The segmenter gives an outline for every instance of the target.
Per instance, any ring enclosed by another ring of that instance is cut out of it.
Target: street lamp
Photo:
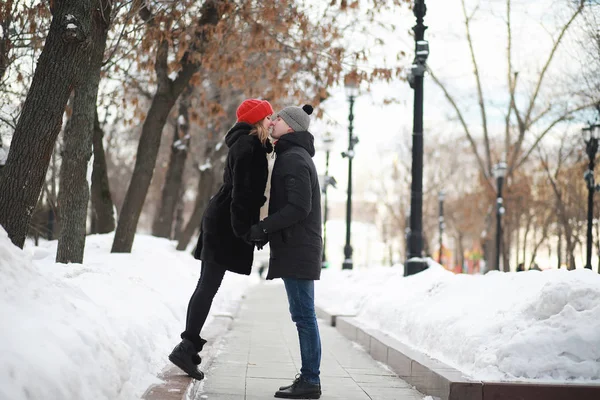
[[[586,150],[589,160],[588,168],[584,174],[584,178],[587,184],[588,190],[588,205],[587,228],[587,243],[586,264],[584,268],[591,269],[592,243],[592,231],[593,209],[593,200],[594,192],[600,190],[600,185],[596,185],[593,172],[594,171],[596,154],[598,150],[598,143],[600,136],[600,125],[596,124],[587,127],[582,130],[584,141],[586,145]]]
[[[352,255],[353,251],[350,241],[351,237],[352,197],[352,161],[354,157],[354,147],[358,142],[358,138],[353,136],[353,121],[354,117],[353,112],[354,103],[355,99],[358,95],[358,81],[356,71],[354,71],[345,77],[345,87],[349,102],[349,112],[348,143],[348,151],[342,153],[342,157],[348,157],[348,179],[347,196],[346,219],[346,240],[344,248],[344,261],[341,269],[353,269]]]
[[[439,205],[439,247],[438,262],[441,266],[442,262],[443,242],[443,233],[445,228],[444,213],[443,205],[444,205],[445,194],[444,191],[440,191],[438,195]]]
[[[423,151],[423,82],[426,69],[426,63],[429,53],[429,47],[428,42],[424,40],[424,33],[427,28],[422,22],[426,13],[425,0],[415,0],[413,11],[418,23],[413,27],[415,39],[415,58],[408,79],[410,87],[414,89],[413,131],[412,150],[412,168],[410,230],[408,241],[408,259],[406,263],[405,276],[415,274],[428,268],[426,262],[421,258],[423,249],[422,224],[422,209]]]
[[[325,173],[323,186],[322,191],[324,195],[324,205],[323,228],[323,243],[322,264],[322,268],[327,268],[328,264],[326,256],[326,242],[328,211],[328,195],[327,197],[328,190],[327,190],[330,185],[335,188],[337,183],[334,177],[329,176],[329,162],[330,152],[332,148],[333,144],[333,138],[330,133],[326,133],[322,140],[322,146],[325,151],[326,155]]]
[[[494,167],[493,172],[497,182],[497,196],[496,207],[497,215],[496,244],[495,263],[494,268],[499,271],[500,269],[501,240],[502,234],[502,229],[501,224],[502,216],[505,212],[505,210],[503,202],[502,191],[504,180],[506,176],[507,170],[507,164],[504,162],[498,162]]]

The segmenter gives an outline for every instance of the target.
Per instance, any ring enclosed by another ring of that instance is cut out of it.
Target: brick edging
[[[497,382],[472,380],[466,377],[459,371],[436,359],[430,357],[379,331],[367,328],[352,316],[340,316],[316,306],[317,316],[333,326],[345,337],[363,346],[373,359],[386,364],[401,378],[418,389],[422,393],[444,400],[596,400],[600,399],[600,385],[572,384],[559,384],[520,382]]]

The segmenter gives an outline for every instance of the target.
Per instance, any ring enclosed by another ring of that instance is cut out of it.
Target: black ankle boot
[[[196,353],[202,352],[203,346],[208,342],[202,338],[197,335],[191,335],[184,331],[181,335],[181,340],[185,339],[192,342],[195,349]],[[198,353],[197,354],[192,355],[192,362],[196,365],[200,365],[202,360]]]
[[[301,399],[319,399],[321,395],[321,388],[320,384],[312,384],[306,381],[300,376],[296,378],[294,382],[291,386],[285,387],[280,388],[280,390],[276,392],[274,397],[278,398]]]
[[[187,339],[183,339],[173,350],[169,356],[169,360],[191,377],[198,380],[202,380],[204,377],[204,373],[196,368],[201,362],[195,363],[200,360],[193,342]]]

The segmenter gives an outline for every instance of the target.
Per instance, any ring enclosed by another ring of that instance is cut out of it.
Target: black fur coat
[[[266,155],[272,148],[269,142],[267,147],[263,146],[256,135],[248,135],[253,126],[246,123],[236,123],[227,134],[225,141],[229,149],[225,166],[222,185],[217,193],[211,199],[203,215],[200,235],[194,256],[198,259],[205,261],[206,265],[214,263],[232,272],[250,275],[253,258],[254,245],[246,242],[244,238],[251,226],[259,221],[259,212],[266,199],[264,195],[268,176],[268,164]]]

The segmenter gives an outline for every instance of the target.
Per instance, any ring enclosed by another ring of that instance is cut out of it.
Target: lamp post
[[[587,127],[582,130],[584,141],[586,145],[586,150],[589,160],[588,168],[584,174],[584,178],[587,184],[588,190],[588,204],[587,227],[587,241],[586,264],[584,268],[591,269],[592,243],[593,200],[594,192],[600,190],[600,185],[595,184],[594,174],[595,160],[598,149],[598,143],[600,136],[600,125],[595,124]]]
[[[344,248],[344,261],[341,269],[353,269],[352,255],[353,251],[351,244],[351,230],[352,208],[352,161],[354,157],[354,145],[358,144],[358,139],[353,136],[353,121],[354,117],[353,112],[354,102],[358,94],[358,83],[356,73],[356,71],[347,75],[345,81],[345,87],[349,102],[349,109],[348,146],[348,151],[342,153],[342,157],[348,158],[348,177],[347,196],[346,219],[346,240]]]
[[[443,233],[445,228],[444,213],[444,208],[443,210],[445,195],[444,191],[440,191],[438,195],[439,205],[439,249],[438,262],[441,266],[442,262],[443,242]]]
[[[494,166],[494,177],[496,178],[497,184],[496,217],[497,215],[496,238],[496,244],[495,263],[494,267],[496,270],[500,270],[501,240],[502,236],[502,225],[501,227],[502,216],[505,212],[505,209],[503,203],[502,191],[503,185],[507,170],[507,164],[504,162],[500,162]]]
[[[322,190],[324,197],[323,231],[323,243],[322,264],[322,268],[327,268],[328,264],[326,254],[327,223],[328,215],[328,190],[327,190],[330,185],[335,188],[336,184],[336,180],[331,176],[329,176],[329,161],[330,153],[333,143],[333,137],[328,132],[322,139],[323,150],[324,148],[326,156],[324,182]]]
[[[406,276],[418,273],[428,268],[426,262],[421,258],[423,249],[422,224],[422,202],[423,156],[423,83],[426,67],[426,63],[429,53],[429,47],[428,42],[424,40],[424,33],[427,28],[422,22],[426,13],[425,0],[415,0],[413,12],[416,17],[417,22],[413,29],[415,36],[415,58],[408,78],[410,86],[414,89],[413,135],[412,146],[412,172],[411,195],[410,231],[408,239],[408,259],[406,263],[405,274]]]

